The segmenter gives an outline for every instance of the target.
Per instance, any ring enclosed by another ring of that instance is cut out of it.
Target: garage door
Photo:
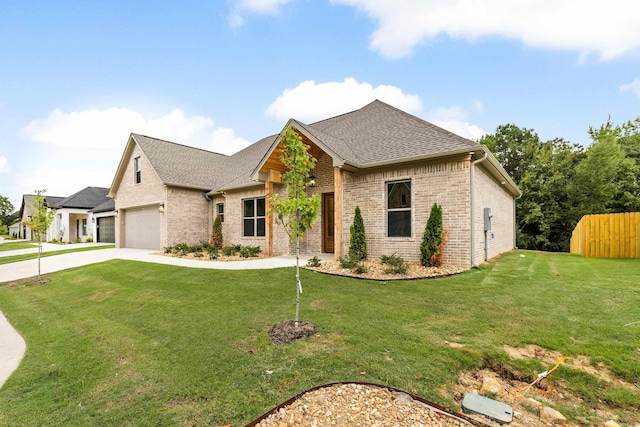
[[[130,210],[125,210],[125,226],[124,247],[144,249],[160,250],[160,219],[161,215],[157,208],[148,208],[150,209]]]
[[[115,243],[115,218],[111,215],[110,217],[97,218],[97,241],[107,243]]]

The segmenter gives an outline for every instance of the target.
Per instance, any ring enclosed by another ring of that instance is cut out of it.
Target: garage
[[[161,215],[157,207],[152,208],[132,210],[126,210],[124,215],[125,221],[124,247],[129,248],[160,250],[161,248],[160,238],[161,224]]]
[[[115,219],[112,215],[108,217],[102,217],[97,219],[97,242],[108,243],[115,243]]]

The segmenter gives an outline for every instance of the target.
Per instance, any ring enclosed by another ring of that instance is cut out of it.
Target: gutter
[[[475,225],[474,215],[475,211],[475,192],[474,188],[475,170],[475,165],[487,159],[487,154],[483,149],[483,157],[471,162],[470,167],[470,236],[470,248],[471,250],[470,255],[471,267],[476,267],[479,265],[475,263],[474,247]],[[476,152],[471,152],[472,156]]]

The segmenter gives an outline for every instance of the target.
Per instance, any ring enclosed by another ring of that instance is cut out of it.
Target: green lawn
[[[456,381],[460,372],[498,362],[534,374],[550,367],[537,363],[510,360],[501,348],[505,344],[518,346],[532,343],[570,355],[584,354],[605,365],[620,378],[640,386],[640,324],[623,326],[640,320],[640,260],[585,259],[565,254],[514,252],[489,265],[449,278],[394,282],[363,281],[303,271],[301,318],[318,324],[319,336],[284,346],[271,345],[267,332],[274,323],[293,318],[295,303],[294,270],[228,271],[190,269],[117,260],[48,275],[52,282],[39,286],[0,288],[0,308],[27,340],[28,350],[21,366],[0,391],[0,425],[77,425],[186,426],[196,421],[198,426],[243,425],[284,400],[312,386],[335,381],[369,381],[415,391],[425,398],[456,409],[456,402],[444,399],[437,390]],[[615,409],[640,412],[640,394],[561,365],[552,377],[584,400],[584,408],[557,407],[570,418],[582,416],[600,401]],[[444,341],[463,343],[464,348],[451,348]]]
[[[11,242],[0,244],[0,252],[5,251],[11,251],[16,250],[34,248],[38,245],[30,242],[18,241],[20,242]]]
[[[62,245],[60,250],[58,250],[45,252],[41,254],[41,258],[58,255],[69,253],[96,250],[106,249],[115,247],[115,245],[103,245],[101,246],[91,246],[69,249],[65,249]],[[37,253],[32,253],[30,254],[14,255],[12,256],[0,257],[0,265],[5,264],[28,260],[37,258]]]

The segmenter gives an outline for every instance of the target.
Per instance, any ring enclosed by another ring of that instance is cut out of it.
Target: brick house
[[[366,230],[368,251],[371,258],[395,253],[410,261],[419,260],[419,247],[431,206],[436,202],[442,205],[444,227],[450,230],[444,252],[444,262],[455,265],[472,266],[515,247],[515,200],[522,193],[486,147],[454,134],[379,101],[375,101],[358,110],[311,124],[291,119],[285,127],[292,126],[302,137],[317,161],[313,174],[315,185],[307,191],[320,195],[322,202],[319,218],[301,246],[302,251],[308,253],[334,253],[336,258],[348,252],[349,232],[356,206],[361,207]],[[120,247],[140,247],[156,249],[182,242],[193,243],[208,240],[214,215],[223,216],[223,234],[225,243],[259,246],[268,254],[287,254],[292,252],[286,235],[268,213],[271,194],[286,193],[280,174],[285,170],[279,160],[279,135],[272,135],[231,156],[227,156],[139,135],[131,134],[109,193],[115,200],[118,216],[116,227],[116,245]]]

